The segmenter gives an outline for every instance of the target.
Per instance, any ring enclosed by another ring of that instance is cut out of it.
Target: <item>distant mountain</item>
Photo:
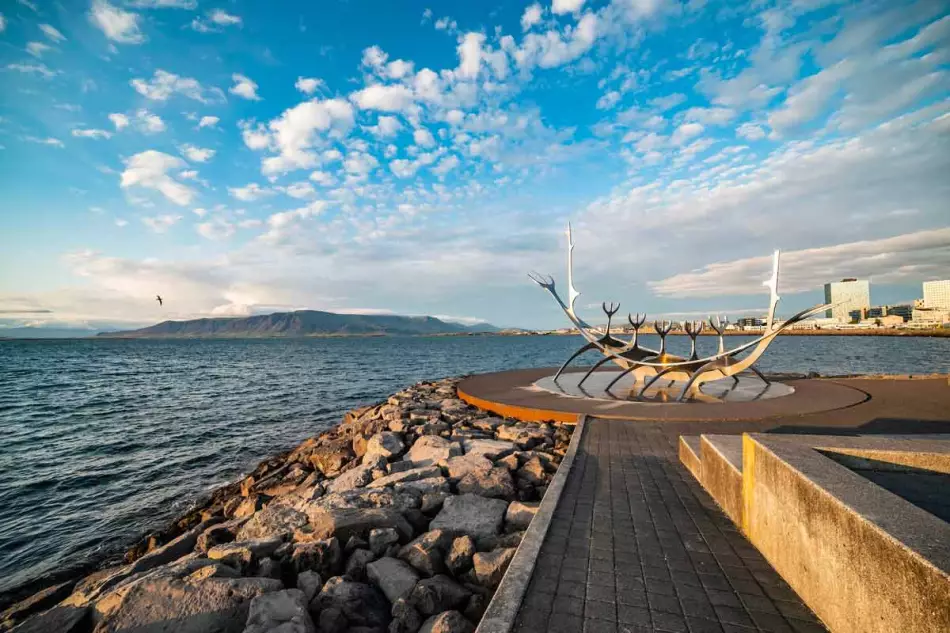
[[[21,339],[28,338],[78,338],[95,336],[99,331],[95,330],[72,328],[61,328],[37,326],[35,327],[6,327],[0,328],[0,339],[7,338]]]
[[[207,318],[184,321],[165,321],[149,327],[134,330],[100,333],[98,337],[125,338],[252,338],[275,337],[341,336],[392,335],[435,335],[498,332],[498,328],[488,324],[469,326],[448,322],[429,316],[417,317],[382,315],[339,314],[320,311],[305,310],[239,318]]]

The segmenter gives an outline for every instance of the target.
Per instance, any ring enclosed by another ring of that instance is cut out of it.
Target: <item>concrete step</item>
[[[697,478],[710,495],[738,527],[742,525],[743,500],[742,491],[742,435],[726,435],[704,434],[699,437],[698,468],[687,466],[693,474],[700,473]]]
[[[700,456],[700,436],[680,436],[678,449],[679,459],[697,480],[702,484],[702,464]]]

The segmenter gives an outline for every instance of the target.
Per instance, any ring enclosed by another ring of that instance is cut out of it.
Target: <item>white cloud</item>
[[[224,240],[232,236],[235,232],[235,228],[233,224],[221,218],[215,218],[209,221],[197,224],[196,229],[197,233],[206,239],[214,241]]]
[[[242,19],[238,16],[230,14],[221,9],[214,9],[209,15],[209,19],[214,23],[223,26],[238,25],[242,25]]]
[[[45,138],[30,136],[26,136],[22,138],[29,142],[62,148],[64,147],[63,142],[56,138],[52,137],[45,137]]]
[[[78,129],[78,128],[71,131],[72,136],[82,138],[103,139],[107,139],[111,137],[113,133],[100,129]]]
[[[357,105],[361,109],[377,110],[387,112],[399,112],[407,110],[414,102],[413,91],[401,84],[388,85],[374,84],[350,95],[350,97]]]
[[[336,184],[336,180],[331,173],[323,171],[317,170],[310,174],[309,179],[322,186],[332,186]]]
[[[401,79],[412,74],[414,67],[414,63],[399,59],[388,63],[386,66],[386,76],[391,79]]]
[[[539,3],[534,3],[526,8],[521,18],[522,31],[527,31],[541,22],[543,9]]]
[[[305,199],[314,197],[317,193],[313,186],[307,182],[303,181],[301,182],[293,183],[283,189],[284,193],[289,196],[298,199]]]
[[[267,196],[273,195],[274,191],[270,189],[262,187],[256,183],[250,183],[244,187],[228,188],[230,195],[239,200],[246,202],[252,202]]]
[[[671,142],[676,145],[681,145],[690,139],[702,133],[704,129],[703,125],[696,123],[684,123],[675,130],[671,137]]]
[[[413,134],[414,142],[421,147],[431,147],[435,145],[435,140],[429,130],[424,128],[417,128]]]
[[[559,15],[576,12],[580,10],[584,4],[585,0],[553,0],[551,9],[554,14]]]
[[[198,124],[198,128],[211,127],[211,128],[216,127],[220,120],[218,116],[206,116],[201,117]]]
[[[147,217],[142,218],[143,223],[151,230],[156,233],[164,233],[175,224],[182,219],[181,215],[164,214],[159,216]]]
[[[671,109],[680,104],[686,101],[686,96],[680,93],[676,93],[652,99],[650,103],[661,111],[665,111]]]
[[[401,130],[403,126],[396,117],[392,116],[380,115],[377,120],[377,125],[367,128],[373,135],[379,138],[389,138],[394,136]]]
[[[105,34],[108,39],[121,44],[139,44],[145,41],[145,37],[139,29],[139,15],[133,12],[125,11],[110,4],[105,0],[94,0],[89,13],[89,20]]]
[[[117,227],[123,227],[127,226],[128,223],[126,219],[121,218],[117,218],[113,221]]]
[[[26,51],[31,55],[38,58],[42,57],[43,53],[47,51],[52,50],[52,47],[44,43],[36,41],[28,43],[26,47]]]
[[[299,91],[305,94],[310,95],[314,94],[317,90],[325,85],[323,80],[316,78],[307,78],[300,76],[295,83],[295,88]]]
[[[236,73],[232,75],[232,80],[236,83],[229,90],[230,93],[248,100],[261,100],[257,93],[258,85],[251,79],[243,75]]]
[[[461,77],[468,79],[473,79],[477,77],[479,72],[482,58],[482,45],[485,40],[485,35],[477,32],[471,32],[464,35],[462,40],[457,49],[460,61],[458,72]]]
[[[348,173],[358,177],[364,177],[373,171],[379,164],[377,159],[370,154],[363,152],[356,151],[348,154],[343,163],[345,169]]]
[[[314,99],[299,104],[287,110],[279,117],[273,120],[265,127],[261,125],[254,126],[245,122],[242,129],[245,143],[253,149],[270,148],[280,155],[264,158],[262,162],[262,172],[268,175],[280,174],[297,169],[315,167],[319,160],[314,148],[325,144],[327,139],[319,135],[324,132],[328,138],[343,138],[354,124],[353,107],[341,99],[320,100]]]
[[[4,15],[0,12],[0,33],[4,32],[6,29],[7,24],[7,20]]]
[[[609,91],[602,96],[596,103],[596,108],[603,110],[612,109],[618,102],[621,96],[618,91]]]
[[[588,52],[596,41],[601,29],[597,14],[588,12],[573,26],[567,25],[563,31],[552,30],[541,33],[531,31],[524,37],[521,47],[514,51],[513,55],[519,68],[526,71],[538,66],[542,68],[554,68],[573,61]]]
[[[315,201],[306,206],[295,210],[280,212],[271,215],[267,220],[267,224],[268,230],[259,237],[262,241],[273,243],[278,243],[291,233],[295,226],[302,220],[313,217],[319,214],[326,208],[327,204],[325,201]]]
[[[174,94],[178,93],[188,98],[207,104],[224,100],[220,89],[214,88],[206,89],[194,78],[183,77],[167,71],[159,69],[155,71],[152,80],[135,78],[129,84],[140,94],[151,100],[166,101]]]
[[[139,109],[135,114],[135,124],[137,129],[142,132],[148,134],[160,133],[166,129],[164,121],[157,115],[145,109]]]
[[[182,206],[189,205],[195,194],[194,190],[171,177],[167,172],[180,170],[188,166],[182,159],[154,150],[148,150],[134,155],[124,161],[126,167],[121,176],[120,186],[124,188],[137,187],[152,189],[159,192],[167,199],[175,204]]]
[[[66,41],[66,37],[58,30],[54,27],[48,24],[40,24],[39,27],[42,32],[52,41],[55,43],[59,43]]]
[[[784,252],[781,257],[782,269],[779,292],[795,293],[818,289],[829,280],[847,277],[870,278],[874,281],[893,282],[904,278],[917,279],[928,276],[921,266],[940,274],[950,267],[950,227],[877,239],[851,242],[829,246]],[[649,282],[649,286],[657,295],[673,297],[706,297],[749,294],[761,292],[761,281],[767,277],[771,267],[771,257],[767,255],[707,265],[698,271],[676,275],[659,281]]]
[[[180,172],[179,175],[180,178],[188,180],[198,180],[198,170],[186,170]]]
[[[203,163],[211,159],[215,155],[216,151],[208,148],[202,148],[189,144],[185,144],[179,147],[180,152],[190,161]]]
[[[207,13],[206,19],[196,18],[191,22],[190,27],[194,30],[201,33],[218,33],[222,32],[224,28],[231,26],[242,26],[242,21],[241,17],[228,13],[222,9],[215,9]]]
[[[460,161],[456,155],[450,155],[441,159],[437,165],[430,170],[440,177],[444,177],[449,172],[459,167]]]
[[[749,122],[741,124],[737,129],[735,133],[739,136],[751,140],[758,140],[764,138],[766,134],[765,130],[760,126]]]
[[[116,131],[120,131],[129,125],[129,119],[127,115],[120,113],[112,113],[108,115],[109,120],[114,124]]]
[[[57,71],[52,71],[43,64],[39,63],[32,64],[12,63],[6,66],[7,69],[27,74],[36,74],[41,76],[45,79],[49,79],[58,74]]]
[[[692,107],[682,113],[684,121],[693,121],[708,125],[723,125],[728,123],[734,119],[736,115],[735,111],[729,108],[717,107]]]
[[[854,64],[847,59],[804,79],[790,89],[783,105],[769,114],[768,119],[769,125],[778,132],[788,131],[813,120],[827,104],[834,93],[840,90],[844,81],[854,70]]]
[[[137,8],[152,9],[174,8],[192,10],[197,7],[197,0],[131,0],[126,3]]]

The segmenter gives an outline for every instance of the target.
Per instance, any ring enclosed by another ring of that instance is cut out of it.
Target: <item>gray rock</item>
[[[303,592],[306,604],[309,604],[312,600],[319,592],[323,583],[321,576],[313,570],[308,570],[298,574],[297,579],[297,587]]]
[[[369,543],[370,549],[375,555],[380,556],[391,545],[399,542],[399,534],[394,528],[379,528],[370,530],[369,535]]]
[[[326,487],[327,492],[332,493],[337,493],[363,487],[373,481],[373,472],[375,465],[371,463],[353,468],[343,473],[329,482]]]
[[[344,547],[344,552],[347,556],[357,549],[368,549],[369,545],[368,541],[358,536],[351,536],[347,541]]]
[[[295,544],[291,558],[291,564],[298,573],[309,570],[315,571],[323,577],[333,576],[341,569],[343,561],[342,551],[337,538]]]
[[[264,506],[264,496],[254,493],[252,493],[241,501],[241,502],[234,510],[232,514],[233,518],[245,518],[251,516],[262,509]]]
[[[461,536],[453,540],[445,562],[450,571],[457,577],[472,567],[472,559],[476,551],[475,541],[470,536]]]
[[[378,455],[383,457],[387,460],[393,459],[401,455],[405,450],[405,444],[401,438],[396,434],[392,432],[382,432],[374,435],[370,438],[367,444],[366,455]]]
[[[112,633],[134,631],[160,631],[172,624],[176,633],[239,633],[243,630],[252,599],[263,594],[284,588],[279,580],[259,578],[244,578],[230,579],[201,576],[196,572],[187,578],[149,576],[122,586],[99,599],[95,605],[96,633]]]
[[[458,483],[458,491],[463,494],[469,493],[485,497],[502,498],[512,498],[516,493],[515,484],[508,470],[503,467],[493,467],[488,471],[472,471],[466,474]]]
[[[420,494],[439,492],[450,492],[450,481],[444,477],[437,476],[413,481],[395,483],[394,488],[395,492],[408,492]]]
[[[341,577],[335,577],[329,579],[311,605],[311,609],[315,607],[322,610],[337,609],[343,614],[350,628],[363,626],[384,628],[388,625],[390,618],[390,606],[383,594],[375,587],[369,584],[353,582]],[[321,616],[321,631],[323,626],[323,620]]]
[[[462,454],[462,450],[458,443],[454,443],[436,435],[425,435],[417,440],[404,457],[404,461],[410,461],[418,467],[436,465],[451,458]]]
[[[272,555],[283,542],[281,538],[276,538],[247,541],[236,541],[215,546],[208,550],[207,557],[212,560],[217,560],[245,573],[257,560]]]
[[[437,575],[433,577],[420,580],[411,592],[407,601],[423,615],[432,615],[452,609],[464,607],[471,595],[470,591],[445,575]]]
[[[315,627],[308,612],[304,593],[298,589],[288,589],[255,597],[250,604],[249,613],[244,633],[269,633],[280,626],[279,633],[315,633]]]
[[[356,457],[351,445],[351,441],[346,439],[328,440],[316,447],[309,457],[314,467],[327,477],[332,477],[338,474],[346,464]]]
[[[534,456],[523,464],[517,472],[517,476],[522,479],[535,486],[543,485],[546,481],[546,475],[544,467],[538,457]]]
[[[412,462],[402,461],[397,461],[395,462],[391,462],[387,464],[387,472],[390,474],[395,474],[416,468]]]
[[[424,513],[428,513],[440,509],[446,499],[453,495],[449,492],[442,490],[438,491],[422,492],[420,511]]]
[[[309,514],[319,509],[336,508],[384,508],[404,511],[419,507],[419,500],[417,495],[397,493],[389,489],[378,488],[371,485],[367,488],[353,490],[345,492],[330,494],[313,502],[301,504],[297,506],[299,510]]]
[[[393,509],[384,508],[366,509],[344,508],[318,508],[309,513],[310,524],[316,538],[326,538],[333,535],[340,539],[345,541],[354,535],[362,537],[368,535],[370,530],[378,528],[395,528],[403,540],[412,539],[413,529],[400,512]]]
[[[508,507],[505,517],[505,522],[508,527],[515,530],[523,530],[527,529],[540,506],[540,502],[526,502],[514,501]]]
[[[281,576],[281,565],[271,557],[265,557],[258,562],[257,570],[254,575],[258,577],[279,579]]]
[[[506,534],[502,534],[476,539],[476,548],[482,551],[488,551],[507,548],[517,548],[524,536],[524,531],[517,531]]]
[[[470,439],[463,441],[463,445],[466,455],[479,455],[490,460],[495,460],[517,450],[518,447],[514,443],[507,441],[487,439]]]
[[[32,614],[40,612],[48,609],[69,596],[77,582],[73,580],[53,585],[45,588],[18,602],[4,610],[0,615],[0,630],[6,630],[5,627],[10,627],[14,624],[22,621]]]
[[[448,611],[432,616],[425,621],[419,631],[419,633],[474,633],[475,627],[462,614],[457,611]]]
[[[74,606],[58,605],[44,612],[30,617],[11,630],[17,633],[79,633],[88,630],[90,626],[89,619],[89,606]]]
[[[347,619],[342,610],[336,607],[329,607],[321,610],[318,620],[320,633],[342,633],[347,630]]]
[[[464,494],[446,499],[442,509],[429,525],[430,529],[442,529],[454,535],[471,535],[475,540],[499,534],[508,503],[498,499],[492,499],[470,494]]]
[[[236,533],[245,522],[244,520],[234,520],[212,526],[204,530],[199,536],[196,542],[195,551],[199,553],[205,553],[213,546],[234,541]]]
[[[466,618],[473,622],[480,622],[487,608],[491,597],[478,593],[473,593],[468,602],[463,612]]]
[[[490,588],[496,587],[501,580],[507,568],[515,554],[517,548],[508,548],[504,549],[499,549],[485,553],[476,553],[473,557],[473,564],[477,581],[483,586]]]
[[[493,467],[492,462],[480,454],[472,453],[461,456],[450,458],[446,464],[450,479],[459,479],[470,472],[477,471],[488,471]]]
[[[397,484],[410,482],[428,478],[441,476],[441,469],[436,466],[429,465],[394,473],[376,480],[369,484],[369,488],[380,488]]]
[[[426,576],[430,576],[440,573],[444,570],[443,554],[436,539],[427,538],[430,533],[426,533],[400,549],[398,556]]]
[[[245,541],[287,536],[297,528],[307,524],[307,519],[306,515],[288,506],[272,504],[252,516],[239,530],[236,535],[236,540]]]
[[[522,449],[529,449],[543,443],[547,440],[550,441],[550,437],[553,433],[550,429],[540,425],[507,425],[496,428],[496,436],[501,440],[507,440],[512,442]]]
[[[423,621],[418,611],[414,608],[404,599],[400,598],[394,602],[391,612],[393,619],[390,624],[388,633],[417,633],[421,626]]]
[[[366,565],[367,576],[372,583],[379,587],[391,602],[395,602],[399,599],[407,597],[419,580],[419,574],[411,567],[404,562],[395,558],[385,557]]]
[[[366,549],[356,549],[349,557],[346,562],[344,569],[344,574],[348,579],[360,582],[365,581],[366,570],[366,566],[376,558],[372,552]]]
[[[504,424],[504,420],[496,417],[487,417],[473,420],[471,425],[475,428],[485,431],[492,432],[500,426]]]

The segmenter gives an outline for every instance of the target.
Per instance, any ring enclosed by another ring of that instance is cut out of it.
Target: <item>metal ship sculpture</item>
[[[568,229],[568,299],[567,303],[557,294],[554,278],[530,272],[529,277],[541,287],[548,291],[587,342],[566,360],[554,377],[555,383],[572,361],[586,352],[596,350],[604,356],[578,382],[579,387],[599,368],[607,362],[613,362],[623,370],[607,385],[607,392],[623,377],[632,374],[635,387],[643,382],[635,396],[639,398],[660,378],[684,383],[677,400],[682,401],[705,382],[731,378],[737,383],[740,372],[749,370],[767,384],[768,380],[753,366],[779,333],[797,323],[829,308],[831,304],[823,304],[801,311],[778,325],[774,319],[776,307],[779,301],[778,286],[780,251],[774,251],[772,277],[763,283],[770,290],[770,302],[765,330],[762,336],[729,350],[725,349],[723,334],[727,323],[717,318],[709,317],[709,327],[718,334],[718,352],[710,356],[699,357],[696,350],[696,340],[705,327],[703,321],[685,321],[680,324],[691,341],[691,351],[688,358],[666,352],[666,338],[676,325],[671,321],[653,321],[654,330],[660,338],[660,349],[656,350],[640,345],[638,341],[639,331],[646,321],[646,314],[626,315],[633,332],[631,340],[622,340],[611,334],[611,322],[620,305],[603,303],[602,307],[607,317],[607,326],[603,331],[588,324],[575,314],[574,304],[580,294],[573,285],[573,250],[575,246],[569,224]]]

